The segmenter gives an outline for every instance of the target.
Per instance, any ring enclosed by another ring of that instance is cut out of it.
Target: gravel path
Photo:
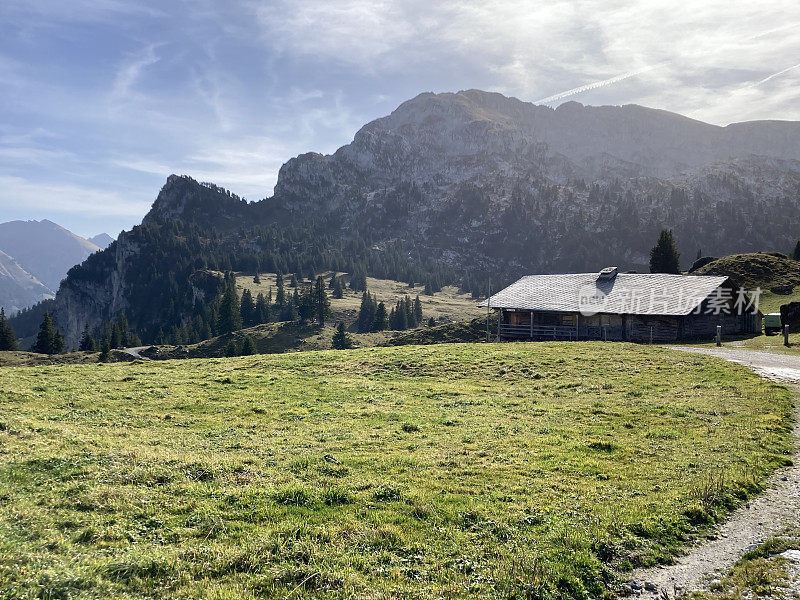
[[[640,598],[673,598],[685,593],[704,588],[714,579],[729,570],[745,551],[780,532],[788,526],[800,523],[800,450],[796,450],[793,460],[794,466],[778,470],[770,477],[767,490],[751,502],[733,513],[718,530],[715,538],[692,548],[673,565],[637,570],[632,574],[631,586]],[[676,348],[685,351],[711,355],[749,366],[765,378],[791,384],[800,399],[800,356],[777,355],[766,352],[717,348]],[[795,406],[796,418],[794,428],[795,437],[800,441],[800,401]]]

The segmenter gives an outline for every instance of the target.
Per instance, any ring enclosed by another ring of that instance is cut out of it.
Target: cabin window
[[[600,325],[605,326],[622,327],[622,315],[600,315]]]
[[[561,318],[561,324],[567,326],[574,326],[576,317],[575,315],[562,315]]]

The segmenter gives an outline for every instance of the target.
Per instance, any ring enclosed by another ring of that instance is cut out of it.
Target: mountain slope
[[[193,318],[214,293],[214,283],[205,276],[206,269],[310,273],[334,269],[351,273],[360,268],[375,276],[402,281],[456,283],[475,293],[483,293],[490,278],[494,287],[525,273],[586,271],[617,263],[623,269],[647,270],[649,249],[663,226],[673,228],[683,256],[718,255],[793,247],[800,232],[800,122],[762,121],[718,127],[664,111],[635,106],[585,107],[572,101],[554,110],[495,94],[472,90],[455,94],[423,94],[399,106],[392,114],[365,125],[350,143],[329,156],[311,153],[292,158],[281,168],[273,197],[249,204],[224,189],[171,175],[142,224],[71,272],[56,299],[56,318],[72,344],[86,321],[94,325],[124,309],[147,343],[161,328]]]
[[[82,262],[91,254],[99,250],[98,246],[48,220],[40,221],[13,221],[0,224],[0,250],[11,256],[27,271],[32,274],[50,289],[56,290],[69,269],[73,266]]]
[[[24,308],[46,299],[54,297],[54,293],[37,279],[25,270],[11,257],[0,250],[0,306],[4,307],[7,314],[11,315]]]

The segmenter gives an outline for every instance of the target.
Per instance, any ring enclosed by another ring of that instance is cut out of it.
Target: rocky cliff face
[[[773,121],[751,122],[718,127],[664,111],[635,106],[589,107],[572,101],[553,109],[474,89],[454,94],[423,94],[401,105],[390,115],[363,126],[351,143],[329,156],[306,154],[292,159],[281,169],[274,196],[263,203],[290,213],[329,212],[344,218],[354,227],[364,222],[388,235],[399,236],[463,269],[530,271],[593,269],[609,261],[628,268],[646,269],[648,250],[660,227],[674,227],[685,254],[701,250],[719,254],[748,249],[787,249],[799,233],[800,123]],[[381,219],[379,215],[396,214],[400,206],[400,219]]]
[[[339,239],[359,238],[346,260],[361,260],[365,251],[379,251],[400,240],[407,260],[445,265],[454,282],[491,276],[496,283],[526,273],[595,270],[612,263],[624,269],[647,270],[648,251],[662,227],[673,228],[688,267],[698,250],[714,255],[760,250],[789,250],[800,235],[800,123],[772,121],[741,123],[721,128],[668,112],[636,106],[591,107],[569,102],[554,110],[491,93],[472,90],[453,94],[423,94],[402,104],[390,115],[366,124],[349,144],[330,155],[311,153],[292,158],[281,169],[273,197],[251,204],[211,184],[200,184],[186,177],[171,176],[142,225],[190,224],[199,249],[211,244],[228,249],[224,264],[243,264],[242,257],[267,260],[284,228],[293,228],[289,246],[299,252],[321,246],[320,233]],[[73,344],[85,321],[94,324],[131,304],[143,275],[157,254],[146,239],[124,234],[97,258],[93,276],[71,274],[57,295],[57,319]],[[174,234],[174,256],[185,258],[184,237]],[[189,268],[169,277],[190,279]],[[170,270],[168,261],[158,268]]]
[[[53,298],[54,293],[35,277],[26,271],[11,257],[0,250],[0,307],[5,308],[6,314],[10,316],[20,310],[43,300]]]

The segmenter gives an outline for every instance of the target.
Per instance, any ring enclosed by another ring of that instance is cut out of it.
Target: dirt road
[[[793,458],[794,466],[781,469],[771,476],[766,491],[750,503],[733,513],[725,524],[719,528],[716,538],[689,549],[686,555],[679,558],[674,565],[638,570],[632,574],[631,586],[640,598],[672,598],[707,586],[709,582],[731,568],[745,551],[782,531],[786,526],[800,524],[800,451],[796,450]],[[749,366],[765,378],[790,384],[800,398],[800,357],[774,354],[766,352],[717,348],[676,348],[685,351],[711,355]],[[795,437],[800,441],[800,402],[795,405],[796,417],[794,429]]]

